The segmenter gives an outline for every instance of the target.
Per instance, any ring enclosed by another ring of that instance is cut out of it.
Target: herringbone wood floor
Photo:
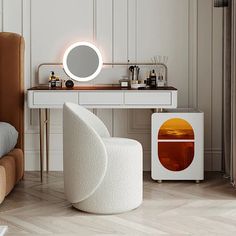
[[[220,173],[208,173],[204,182],[200,184],[196,184],[193,182],[165,182],[158,184],[150,179],[150,173],[144,173],[144,201],[141,207],[137,209],[127,213],[116,215],[93,215],[78,211],[72,208],[70,204],[65,199],[63,192],[63,180],[62,173],[52,172],[48,175],[45,174],[43,185],[39,181],[39,173],[35,172],[29,172],[25,174],[25,180],[21,182],[0,206],[0,225],[8,225],[9,229],[7,235],[25,236],[32,235],[64,235],[68,236],[77,235],[171,235],[177,236],[182,235],[210,235],[214,236],[221,235],[236,235],[236,192],[231,186],[227,180],[223,179]]]

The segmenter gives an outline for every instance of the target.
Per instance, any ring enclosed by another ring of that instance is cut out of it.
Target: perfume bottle
[[[155,70],[151,70],[153,71],[150,71],[150,87],[152,88],[156,88],[157,86],[156,75]]]
[[[51,88],[55,88],[56,86],[56,77],[54,71],[51,71],[51,73],[49,77],[49,87]]]
[[[56,76],[56,86],[57,88],[61,88],[62,86],[62,82],[59,77]]]
[[[150,77],[148,72],[146,72],[146,87],[149,88],[150,88]]]
[[[159,72],[157,83],[157,86],[160,87],[164,87],[165,85],[164,79],[163,78],[163,74],[162,76]]]

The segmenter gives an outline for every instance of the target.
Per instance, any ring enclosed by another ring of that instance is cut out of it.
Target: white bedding
[[[18,133],[16,129],[13,126],[9,124],[4,122],[0,122],[0,158],[12,150],[15,146],[17,142],[18,137]]]

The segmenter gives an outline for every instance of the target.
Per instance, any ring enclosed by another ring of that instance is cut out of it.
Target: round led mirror
[[[93,44],[86,42],[78,42],[73,44],[65,51],[63,59],[63,66],[66,73],[69,77],[77,81],[88,81],[93,79],[98,75],[102,68],[103,63],[102,60],[101,54],[97,47],[96,48]]]

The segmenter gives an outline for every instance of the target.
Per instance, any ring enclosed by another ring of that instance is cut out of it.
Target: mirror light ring
[[[83,82],[89,81],[95,78],[100,72],[102,68],[103,64],[102,57],[100,52],[98,48],[94,45],[88,42],[76,42],[69,46],[66,50],[63,57],[63,67],[67,75],[72,79],[76,81]],[[98,67],[94,73],[87,77],[79,77],[70,72],[70,71],[67,65],[67,58],[72,49],[79,46],[87,46],[93,49],[97,54],[99,61]]]

